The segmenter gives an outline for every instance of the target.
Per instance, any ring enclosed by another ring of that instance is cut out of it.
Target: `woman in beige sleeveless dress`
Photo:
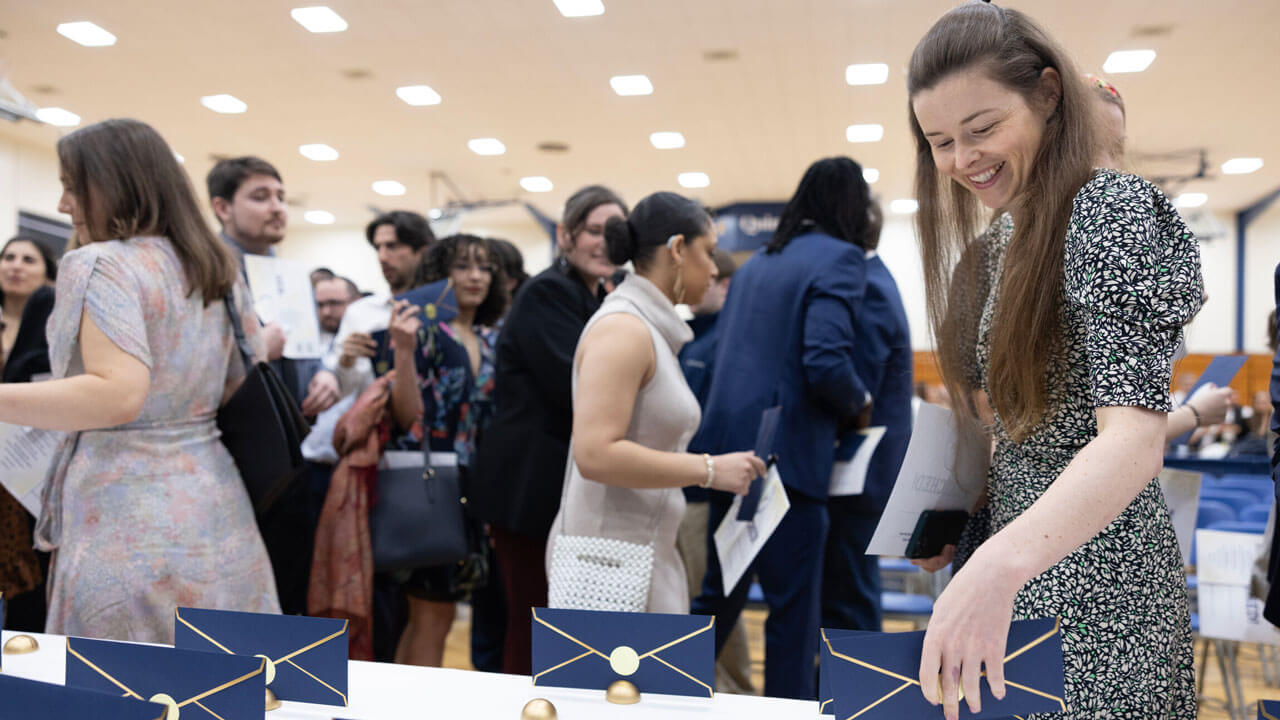
[[[699,405],[687,385],[675,356],[692,333],[674,310],[677,302],[697,303],[716,275],[712,252],[717,239],[711,219],[699,204],[674,193],[656,193],[639,202],[629,219],[610,218],[605,230],[609,260],[618,266],[632,260],[636,269],[606,300],[584,329],[577,349],[573,371],[574,420],[571,450],[559,511],[550,534],[547,554],[552,602],[557,596],[557,574],[550,569],[558,538],[569,536],[603,538],[653,546],[653,567],[646,612],[688,613],[689,601],[685,569],[674,546],[685,505],[680,488],[695,485],[742,494],[766,467],[748,451],[711,457],[684,452],[700,421]]]

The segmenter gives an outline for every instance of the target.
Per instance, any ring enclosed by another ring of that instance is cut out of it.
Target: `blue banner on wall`
[[[784,202],[752,202],[748,203],[735,203],[715,210],[718,236],[718,246],[730,252],[753,251],[769,243],[777,227]]]

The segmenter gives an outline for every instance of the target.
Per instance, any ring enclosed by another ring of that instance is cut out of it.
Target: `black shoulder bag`
[[[255,362],[230,291],[223,298],[246,373],[244,381],[227,402],[218,410],[216,421],[224,444],[234,460],[250,497],[256,514],[261,517],[300,474],[305,466],[300,447],[309,427],[299,408],[277,375],[266,362]]]

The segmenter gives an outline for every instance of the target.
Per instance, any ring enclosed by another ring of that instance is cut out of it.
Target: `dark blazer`
[[[681,349],[678,356],[684,376],[688,385],[698,401],[700,408],[705,408],[713,369],[718,337],[717,324],[719,312],[696,316],[688,323],[695,337]],[[709,491],[700,487],[690,486],[682,489],[687,502],[705,502],[709,497]],[[701,453],[707,451],[703,432],[701,427],[690,440],[687,450],[692,453]]]
[[[1273,360],[1269,391],[1273,408],[1271,419],[1271,431],[1277,434],[1271,457],[1271,472],[1277,500],[1274,512],[1280,512],[1280,349],[1278,349]],[[1274,532],[1271,543],[1268,572],[1269,590],[1264,609],[1264,617],[1274,625],[1280,626],[1280,532]],[[1277,316],[1280,317],[1280,265],[1276,266],[1274,277],[1274,294]]]
[[[798,236],[777,254],[760,250],[735,274],[718,321],[719,341],[701,431],[709,452],[719,453],[754,449],[762,410],[781,403],[782,410],[774,446],[783,482],[792,489],[819,501],[827,498],[838,426],[851,423],[865,405],[867,389],[854,366],[855,342],[855,316],[866,291],[866,263],[863,249],[819,232]]]
[[[867,258],[866,293],[855,323],[857,339],[854,363],[858,375],[866,384],[874,400],[870,425],[886,427],[885,433],[871,458],[864,493],[844,499],[866,512],[882,512],[895,483],[910,438],[912,426],[913,360],[908,321],[896,282],[879,256]],[[835,452],[837,460],[850,460],[857,448],[856,435],[848,432]]]
[[[31,381],[33,376],[50,373],[46,332],[46,325],[54,305],[54,288],[50,286],[42,286],[31,295],[23,311],[18,332],[13,345],[4,360],[0,381],[6,383]]]
[[[476,517],[506,530],[545,540],[559,507],[572,426],[571,370],[576,347],[585,324],[599,307],[604,293],[590,291],[575,271],[565,263],[557,263],[522,285],[497,341],[495,373],[496,417],[479,439],[475,466],[470,485],[469,506]]]

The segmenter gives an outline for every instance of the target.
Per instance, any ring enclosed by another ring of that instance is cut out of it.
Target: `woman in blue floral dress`
[[[397,425],[405,428],[420,423],[424,448],[432,452],[432,465],[456,462],[464,492],[478,437],[494,415],[494,326],[502,316],[508,301],[506,277],[489,240],[469,235],[453,235],[433,244],[424,258],[418,285],[449,279],[457,304],[457,315],[449,320],[431,319],[423,326],[419,309],[401,300],[393,311],[390,334],[396,356],[392,397],[392,412]],[[398,646],[396,662],[438,666],[443,658],[444,640],[453,619],[456,602],[465,596],[471,580],[454,565],[415,569],[402,585],[409,600],[409,621]]]

